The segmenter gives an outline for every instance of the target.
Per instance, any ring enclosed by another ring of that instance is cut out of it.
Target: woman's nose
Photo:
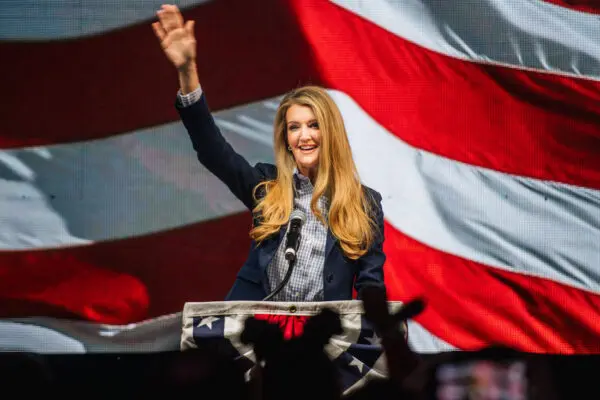
[[[303,126],[301,127],[300,136],[302,138],[306,138],[310,137],[310,131],[308,127],[309,126]]]

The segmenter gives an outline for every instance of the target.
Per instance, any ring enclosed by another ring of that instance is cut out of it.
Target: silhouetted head
[[[303,335],[286,341],[279,327],[268,322],[251,318],[247,318],[241,341],[247,344],[253,344],[258,362],[265,362],[262,369],[263,389],[263,400],[278,399],[335,399],[341,397],[341,388],[337,371],[335,367],[323,349],[333,335],[342,333],[342,327],[338,314],[326,308],[319,314],[309,319],[305,324]]]

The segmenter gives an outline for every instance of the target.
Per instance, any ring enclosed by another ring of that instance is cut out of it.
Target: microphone
[[[305,214],[300,210],[294,210],[291,214],[287,233],[286,238],[285,259],[289,261],[295,261],[300,242],[300,231],[303,224],[306,220]]]
[[[271,300],[274,296],[280,292],[290,279],[296,259],[298,249],[300,242],[300,231],[302,226],[306,219],[305,214],[299,210],[293,210],[290,216],[289,224],[286,237],[285,258],[288,262],[289,266],[283,279],[275,289],[261,301],[266,301]]]

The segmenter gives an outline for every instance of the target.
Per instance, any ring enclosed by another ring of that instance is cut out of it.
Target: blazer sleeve
[[[242,203],[252,211],[254,204],[252,194],[253,188],[260,182],[266,179],[265,165],[259,163],[255,167],[251,166],[245,158],[236,152],[223,136],[215,122],[209,108],[203,93],[201,99],[189,106],[185,107],[177,100],[175,106],[189,135],[198,159],[208,170],[221,180]]]
[[[371,189],[367,189],[368,194],[372,200],[374,217],[378,228],[376,233],[374,242],[367,253],[358,259],[358,269],[355,281],[355,289],[360,299],[360,290],[367,286],[384,286],[384,277],[383,266],[386,260],[386,256],[383,250],[384,234],[384,220],[383,211],[381,203],[382,198],[379,193]]]

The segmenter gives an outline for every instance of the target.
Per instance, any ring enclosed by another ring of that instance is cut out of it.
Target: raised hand
[[[194,25],[194,20],[189,20],[184,23],[181,13],[177,6],[168,4],[163,4],[157,14],[159,21],[152,23],[152,27],[167,57],[174,65],[178,70],[182,71],[188,69],[194,64],[196,56],[196,42],[193,31]]]
[[[416,299],[407,303],[395,314],[390,314],[388,308],[386,292],[384,288],[376,287],[366,287],[361,290],[360,296],[363,300],[363,304],[365,312],[365,317],[373,324],[375,329],[382,338],[382,345],[386,354],[388,367],[390,378],[390,382],[394,382],[399,387],[403,387],[403,381],[415,371],[420,366],[420,361],[416,354],[412,352],[399,327],[399,323],[405,324],[406,319],[412,318],[421,313],[425,307],[425,302],[421,299]]]

